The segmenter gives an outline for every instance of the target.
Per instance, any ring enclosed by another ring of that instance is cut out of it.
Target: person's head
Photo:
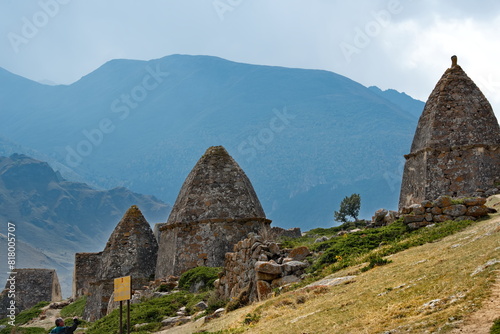
[[[64,320],[61,318],[57,318],[55,321],[55,325],[58,327],[64,326]]]

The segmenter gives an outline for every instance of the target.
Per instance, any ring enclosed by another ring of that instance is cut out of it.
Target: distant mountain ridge
[[[0,134],[11,142],[38,152],[67,167],[61,175],[78,175],[79,179],[107,188],[122,185],[139,192],[152,194],[173,204],[184,179],[208,146],[223,145],[241,166],[250,178],[268,216],[277,225],[284,227],[300,226],[304,229],[335,224],[332,217],[342,198],[354,192],[362,193],[362,216],[366,217],[381,207],[396,208],[399,192],[401,158],[408,152],[418,118],[403,105],[416,101],[402,94],[397,103],[393,97],[375,92],[343,76],[325,71],[242,64],[207,56],[173,55],[149,61],[112,60],[73,84],[53,86],[43,85],[0,71],[0,86],[8,89],[0,91],[1,116]]]
[[[416,117],[419,118],[423,110],[425,103],[419,100],[414,99],[410,96],[403,92],[399,92],[393,89],[382,90],[375,86],[368,87],[371,91],[395,104],[396,105]]]
[[[8,157],[0,157],[0,221],[16,224],[16,234],[20,256],[17,263],[18,268],[32,267],[36,265],[44,267],[54,265],[57,270],[66,295],[70,292],[72,268],[75,252],[98,251],[102,249],[115,226],[127,209],[134,204],[139,206],[151,224],[166,221],[171,207],[152,196],[139,195],[124,188],[116,188],[109,190],[96,190],[84,184],[66,181],[59,173],[51,169],[47,163],[19,154],[15,154]],[[1,283],[6,270],[2,270],[2,278]],[[2,265],[8,261],[2,261]]]

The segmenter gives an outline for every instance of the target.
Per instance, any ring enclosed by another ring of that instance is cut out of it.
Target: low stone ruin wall
[[[300,228],[296,227],[296,228],[285,229],[278,227],[271,227],[270,231],[272,238],[276,240],[283,237],[288,238],[297,238],[302,236],[302,234]]]
[[[77,298],[81,296],[86,295],[89,293],[90,282],[94,281],[98,273],[100,260],[101,260],[102,252],[97,253],[75,253],[75,261],[73,279],[73,298]]]
[[[279,245],[275,242],[264,241],[261,236],[251,233],[248,238],[237,243],[234,247],[234,252],[225,254],[224,270],[220,278],[215,282],[215,286],[220,297],[224,299],[239,299],[242,304],[265,299],[272,293],[272,289],[288,284],[300,281],[305,268],[309,265],[305,260],[310,253],[307,247],[300,247],[294,250],[286,249],[281,249]]]
[[[373,217],[371,225],[375,227],[383,226],[389,224],[402,217],[405,224],[412,228],[416,229],[425,226],[450,220],[474,220],[487,215],[492,210],[485,206],[486,198],[480,197],[454,198],[447,196],[440,196],[434,201],[425,200],[418,204],[414,204],[408,207],[403,207],[400,212],[390,211],[383,209],[378,210]]]

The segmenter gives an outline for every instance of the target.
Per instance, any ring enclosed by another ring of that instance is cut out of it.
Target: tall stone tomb
[[[158,236],[159,244],[158,258],[156,266],[156,278],[161,278],[170,275],[178,275],[185,271],[198,266],[206,266],[215,267],[224,265],[225,253],[233,251],[233,246],[246,237],[249,232],[259,233],[263,229],[268,229],[271,221],[265,218],[265,214],[249,179],[240,167],[222,146],[215,146],[209,148],[196,164],[184,182],[167,222],[160,227]]]
[[[479,189],[487,190],[496,187],[500,181],[500,127],[489,102],[475,84],[457,63],[457,58],[453,55],[451,67],[446,70],[430,95],[419,121],[411,148],[411,153],[405,156],[406,160],[399,203],[400,209],[425,200],[433,200],[442,195],[457,197],[471,195]]]
[[[100,253],[80,253],[75,255],[74,295],[87,294],[87,302],[83,317],[87,321],[94,321],[105,315],[114,289],[114,278],[126,276],[131,276],[132,290],[140,289],[150,281],[154,275],[158,246],[150,226],[137,206],[132,205],[115,228],[110,237],[104,250]]]

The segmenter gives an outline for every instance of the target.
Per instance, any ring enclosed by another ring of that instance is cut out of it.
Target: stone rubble
[[[224,270],[219,279],[214,283],[219,296],[223,299],[232,300],[238,299],[242,306],[255,301],[267,299],[272,293],[273,289],[301,281],[301,277],[309,264],[306,259],[310,252],[307,247],[299,247],[295,249],[281,249],[278,243],[270,241],[264,241],[261,236],[251,233],[248,238],[239,242],[234,247],[234,252],[227,253],[224,265]]]

